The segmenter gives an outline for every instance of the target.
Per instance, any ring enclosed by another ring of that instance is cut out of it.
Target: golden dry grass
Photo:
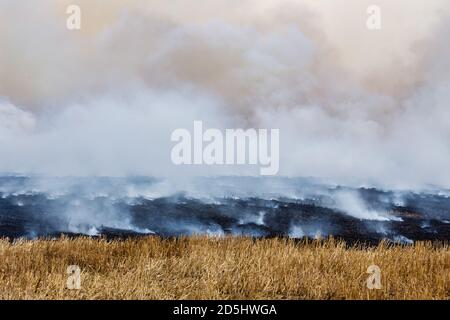
[[[177,239],[162,239],[154,237],[116,241],[85,238],[50,240],[18,241],[13,243],[0,239],[0,299],[7,299],[446,299],[450,299],[449,276],[449,249],[447,245],[434,246],[429,243],[418,243],[413,246],[392,246],[382,243],[377,247],[369,248],[356,247],[346,248],[345,244],[331,239],[320,242],[296,242],[284,239],[216,238],[197,237]],[[367,269],[370,264],[379,265],[382,273],[381,290],[370,290],[366,288]],[[66,288],[67,275],[66,270],[69,265],[78,265],[81,269],[81,290],[70,290]]]

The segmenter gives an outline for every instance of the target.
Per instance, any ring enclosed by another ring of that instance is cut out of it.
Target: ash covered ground
[[[244,178],[234,177],[200,178],[178,181],[170,181],[144,177],[122,178],[56,178],[13,176],[2,176],[0,180],[0,237],[18,238],[57,237],[63,234],[116,237],[155,235],[167,237],[199,234],[221,236],[227,235],[261,237],[320,238],[332,235],[348,242],[359,242],[376,243],[383,239],[397,243],[407,244],[417,240],[450,241],[450,191],[435,188],[413,191],[390,190],[362,187],[344,187],[315,179],[285,178]]]

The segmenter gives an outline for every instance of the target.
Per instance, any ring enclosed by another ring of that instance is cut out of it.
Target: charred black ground
[[[283,179],[261,180],[261,178],[202,178],[187,187],[167,191],[167,184],[156,179],[144,178],[57,178],[47,179],[32,177],[2,177],[0,181],[0,236],[12,238],[54,237],[63,234],[75,235],[82,234],[95,236],[122,237],[153,234],[165,237],[199,234],[268,237],[278,236],[296,238],[308,237],[317,238],[332,235],[350,242],[361,242],[376,243],[383,239],[398,243],[410,243],[416,240],[450,241],[450,198],[446,192],[437,190],[420,192],[404,191],[389,191],[372,188],[350,188],[326,184],[310,179]],[[359,216],[359,211],[364,211],[365,215]],[[342,194],[347,200],[342,203]]]

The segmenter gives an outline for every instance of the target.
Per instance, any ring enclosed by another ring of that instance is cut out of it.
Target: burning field
[[[431,189],[413,192],[338,186],[316,179],[225,177],[189,179],[183,182],[141,177],[129,178],[57,178],[6,176],[0,179],[0,236],[5,237],[0,244],[0,299],[450,299],[450,254],[448,246],[450,235],[449,197],[446,189]],[[79,289],[68,290],[68,267],[79,271]],[[367,281],[374,269],[379,271],[379,287],[369,289]]]
[[[389,190],[338,186],[318,179],[309,179],[232,177],[198,178],[182,181],[141,177],[129,178],[64,178],[18,177],[13,176],[0,178],[0,237],[20,238],[57,237],[61,235],[79,235],[116,237],[155,235],[163,237],[173,237],[197,235],[267,237],[305,238],[316,239],[331,236],[345,240],[349,244],[357,242],[376,244],[382,240],[393,243],[410,244],[416,241],[448,241],[450,237],[450,202],[449,191],[445,189],[432,189],[417,191]]]
[[[5,299],[158,299],[163,298],[186,299],[449,299],[450,181],[450,45],[450,4],[449,0],[376,0],[265,0],[168,1],[164,0],[39,0],[39,11],[34,1],[0,0],[0,240],[0,298]],[[80,289],[67,289],[68,268],[76,273]],[[375,275],[376,287],[371,289],[367,278]]]
[[[422,242],[407,246],[388,245],[385,241],[374,247],[347,246],[342,242],[331,239],[323,241],[296,241],[284,239],[267,239],[198,237],[166,239],[151,236],[142,238],[110,241],[103,239],[84,238],[9,242],[5,240],[0,242],[0,299],[7,299],[450,299],[450,255],[448,245],[426,243]],[[367,288],[367,268],[376,264],[380,269],[381,288],[372,290]],[[70,264],[80,267],[80,290],[66,288],[69,275],[66,271]]]

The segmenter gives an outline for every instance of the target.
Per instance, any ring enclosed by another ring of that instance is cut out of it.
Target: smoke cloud
[[[218,128],[280,128],[280,175],[326,177],[340,182],[413,188],[429,184],[450,187],[450,108],[450,48],[446,40],[450,31],[450,2],[446,0],[426,2],[419,0],[377,0],[382,14],[382,30],[372,31],[366,27],[367,8],[374,1],[358,0],[282,0],[153,1],[47,0],[14,1],[0,0],[0,171],[54,175],[153,175],[162,176],[236,174],[256,174],[258,168],[236,167],[176,167],[170,163],[170,133],[177,128],[191,128],[193,120],[201,120],[208,126]],[[79,4],[82,15],[82,28],[78,32],[66,29],[66,9],[69,4]]]

